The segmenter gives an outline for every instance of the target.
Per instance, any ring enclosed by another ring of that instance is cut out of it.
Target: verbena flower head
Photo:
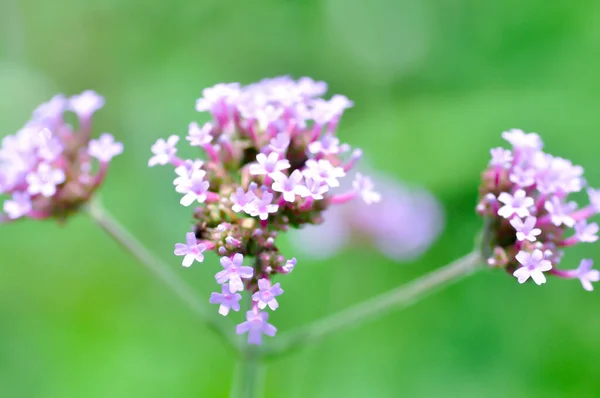
[[[352,201],[329,208],[323,214],[324,222],[318,225],[308,226],[294,233],[291,239],[292,244],[303,252],[304,256],[321,259],[329,258],[349,246],[363,248],[367,246],[374,248],[394,261],[404,261],[416,258],[429,248],[439,235],[444,225],[443,207],[432,194],[423,188],[406,186],[394,178],[375,174],[373,180],[381,193],[381,201],[368,205],[366,200]],[[354,184],[364,178],[359,172],[349,176]],[[379,196],[379,193],[372,193],[368,196]],[[346,183],[339,188],[344,191]],[[308,246],[312,250],[305,250]]]
[[[502,137],[512,145],[512,149],[496,148],[491,150],[492,158],[487,169],[483,173],[477,212],[486,219],[483,243],[483,249],[489,265],[503,268],[515,276],[520,283],[530,280],[539,285],[546,283],[546,274],[568,279],[580,279],[586,290],[592,290],[591,282],[596,282],[600,277],[598,271],[592,269],[591,260],[583,260],[579,269],[563,270],[557,268],[563,257],[563,249],[585,242],[596,242],[599,228],[597,224],[588,220],[600,211],[600,191],[588,189],[588,194],[591,204],[580,208],[577,203],[569,199],[570,195],[581,191],[586,185],[583,175],[583,168],[565,159],[548,154],[543,151],[543,142],[537,134],[514,129],[503,133]]]
[[[48,102],[41,105],[33,112],[32,119],[15,134],[4,137],[0,150],[0,195],[9,197],[4,201],[2,218],[7,221],[23,218],[42,219],[51,218],[64,219],[88,200],[103,182],[112,158],[122,153],[123,145],[115,141],[112,135],[104,133],[97,139],[91,139],[93,114],[104,105],[104,98],[92,91],[85,91],[84,93],[68,98],[62,95],[55,96]],[[71,111],[77,116],[77,126],[71,126],[65,119],[66,114]]]
[[[308,224],[317,224],[323,221],[322,213],[332,206],[356,199],[372,203],[380,199],[368,177],[362,177],[345,192],[333,195],[330,189],[338,186],[363,153],[359,150],[351,151],[349,145],[340,142],[335,134],[343,112],[353,104],[344,96],[335,96],[328,100],[320,97],[326,92],[326,84],[305,77],[295,81],[289,77],[276,77],[245,86],[235,83],[218,85],[205,89],[195,108],[200,112],[209,112],[213,120],[203,125],[190,124],[185,142],[175,135],[157,141],[153,146],[149,166],[169,164],[175,167],[174,189],[182,195],[182,206],[194,206],[195,231],[186,237],[186,244],[177,244],[175,254],[183,257],[184,267],[203,260],[203,251],[213,251],[219,256],[222,268],[215,276],[216,282],[224,286],[219,293],[212,293],[211,302],[219,305],[219,312],[224,315],[239,310],[238,302],[242,295],[250,296],[252,304],[246,321],[237,326],[237,333],[249,333],[249,344],[261,344],[262,334],[275,335],[276,329],[267,323],[268,312],[279,308],[278,296],[284,292],[279,283],[272,283],[277,274],[289,274],[297,264],[295,258],[287,258],[279,250],[275,242],[279,233]],[[197,150],[199,159],[183,159],[178,156],[178,147],[184,142]]]

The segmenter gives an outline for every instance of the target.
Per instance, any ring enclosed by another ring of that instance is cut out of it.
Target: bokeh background
[[[369,165],[410,183],[425,186],[441,200],[447,216],[445,232],[426,255],[407,263],[392,261],[370,248],[351,247],[331,259],[318,261],[282,242],[285,251],[299,259],[297,270],[282,282],[286,292],[272,320],[284,332],[400,284],[468,252],[481,223],[473,212],[479,173],[487,162],[489,147],[501,145],[500,132],[515,127],[542,133],[548,150],[585,166],[589,183],[600,186],[600,76],[600,2],[589,0],[572,1],[378,0],[209,0],[154,2],[135,0],[1,0],[0,5],[0,135],[13,133],[26,122],[33,108],[56,93],[74,94],[90,88],[106,96],[107,106],[95,117],[96,132],[109,131],[126,143],[126,154],[116,159],[102,195],[106,207],[205,296],[213,289],[217,259],[184,271],[171,253],[188,228],[189,211],[179,206],[168,169],[147,169],[150,146],[158,137],[186,132],[188,122],[199,119],[193,107],[203,88],[224,81],[250,82],[275,75],[311,76],[329,82],[332,92],[348,95],[357,105],[346,113],[339,132],[343,140],[364,149]],[[62,227],[49,223],[22,222],[0,228],[0,397],[98,397],[227,397],[236,359],[220,340],[85,217],[79,215]],[[576,281],[550,280],[545,286],[521,285],[500,271],[485,271],[431,297],[412,308],[342,334],[268,364],[265,397],[596,397],[600,396],[600,300],[596,292],[586,293]],[[563,266],[576,267],[581,256],[599,257],[600,244],[569,251]]]

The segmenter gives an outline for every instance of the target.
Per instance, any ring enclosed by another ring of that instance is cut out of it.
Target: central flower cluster
[[[583,168],[565,159],[542,152],[543,142],[536,133],[527,134],[520,130],[512,130],[503,133],[503,138],[513,146],[512,151],[500,147],[491,150],[492,158],[488,168],[483,174],[483,180],[480,190],[481,198],[477,208],[478,213],[488,218],[484,237],[489,265],[507,268],[522,284],[530,278],[538,285],[546,282],[545,273],[568,279],[578,278],[586,290],[593,290],[592,283],[600,280],[600,272],[592,269],[592,260],[583,259],[577,269],[561,270],[556,268],[563,256],[563,248],[573,246],[579,243],[597,241],[599,228],[595,222],[588,223],[588,219],[600,211],[600,191],[589,188],[587,191],[591,204],[579,210],[577,203],[569,200],[569,195],[581,191],[586,184],[583,178]]]
[[[277,296],[283,293],[279,283],[271,284],[274,275],[291,273],[296,263],[295,258],[286,259],[274,244],[278,233],[307,224],[323,223],[322,212],[331,205],[343,203],[359,197],[367,203],[377,202],[380,198],[370,179],[357,173],[350,190],[334,195],[329,190],[337,187],[363,153],[358,149],[352,150],[335,136],[342,113],[353,104],[345,97],[337,94],[327,101],[321,97],[327,90],[326,84],[305,77],[295,81],[288,77],[280,77],[245,86],[236,83],[219,85],[205,89],[195,108],[200,112],[210,112],[213,120],[201,126],[196,123],[190,124],[187,139],[192,147],[200,147],[206,155],[201,159],[183,159],[177,156],[178,135],[158,140],[152,147],[153,156],[149,161],[149,166],[172,164],[175,168],[174,189],[182,195],[180,203],[184,206],[195,205],[195,227],[186,237],[186,243],[176,244],[175,254],[183,257],[183,266],[190,267],[194,261],[203,261],[205,251],[211,250],[220,255],[223,269],[215,275],[217,283],[222,284],[221,292],[212,294],[210,302],[219,305],[219,313],[226,316],[231,310],[239,311],[243,291],[249,292],[252,300],[251,308],[246,314],[246,321],[238,325],[237,334],[248,333],[250,344],[261,344],[263,334],[274,336],[277,329],[268,323],[268,312],[261,311],[267,307],[273,310],[278,308]],[[252,259],[250,265],[244,265],[245,259]]]

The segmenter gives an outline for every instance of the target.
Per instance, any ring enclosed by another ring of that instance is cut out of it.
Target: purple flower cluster
[[[534,133],[527,134],[520,130],[514,129],[503,133],[502,137],[512,145],[512,150],[497,148],[491,150],[492,159],[487,170],[483,173],[477,212],[486,218],[487,222],[484,238],[484,250],[488,255],[488,265],[504,268],[515,276],[521,284],[531,278],[538,285],[545,283],[547,274],[567,279],[579,279],[586,290],[593,291],[592,282],[600,281],[600,272],[592,269],[592,260],[583,259],[577,269],[561,270],[556,268],[563,256],[563,249],[581,243],[598,241],[598,223],[587,221],[590,217],[600,212],[600,191],[588,188],[587,192],[591,204],[580,209],[575,201],[569,201],[569,195],[583,190],[586,184],[583,178],[583,168],[568,160],[545,153],[540,136]]]
[[[408,187],[393,178],[381,175],[374,175],[373,179],[382,195],[380,202],[368,206],[364,201],[354,201],[338,206],[332,207],[323,213],[324,222],[319,225],[305,227],[296,232],[290,241],[299,249],[311,247],[304,255],[315,258],[329,258],[349,245],[361,247],[372,246],[392,260],[410,260],[420,255],[429,248],[438,236],[444,224],[443,210],[439,202],[425,189]]]
[[[327,101],[321,97],[327,90],[326,84],[305,77],[296,81],[288,77],[277,77],[246,86],[235,83],[218,85],[205,89],[195,108],[200,112],[210,112],[213,120],[203,125],[191,122],[186,139],[190,146],[203,149],[203,159],[183,159],[177,156],[178,135],[158,140],[153,146],[149,166],[170,164],[175,167],[174,189],[182,195],[180,203],[184,206],[195,206],[194,216],[196,221],[193,232],[188,233],[185,244],[177,244],[175,255],[183,256],[183,266],[189,266],[195,261],[203,261],[203,251],[214,251],[220,256],[223,269],[214,276],[221,287],[221,292],[213,293],[209,302],[219,305],[219,313],[223,315],[240,310],[241,292],[250,292],[252,304],[245,321],[237,326],[237,334],[248,333],[249,344],[261,344],[263,334],[273,336],[277,329],[268,323],[267,307],[272,311],[278,308],[277,296],[283,293],[279,283],[272,284],[273,276],[291,273],[296,263],[296,259],[286,259],[278,250],[275,240],[279,232],[322,221],[321,213],[331,205],[347,202],[359,197],[369,204],[380,200],[368,177],[357,175],[352,188],[342,194],[332,194],[331,189],[337,187],[363,153],[357,149],[352,151],[347,144],[340,143],[336,131],[343,112],[353,104],[345,97],[337,94]]]
[[[93,113],[104,106],[104,98],[92,91],[87,91],[69,98],[62,95],[55,96],[50,101],[39,106],[33,113],[32,118],[15,134],[4,137],[0,150],[0,194],[9,195],[3,206],[3,221],[15,220],[24,217],[35,219],[44,219],[52,217],[63,219],[87,201],[104,180],[111,159],[123,152],[123,145],[115,141],[112,135],[105,133],[98,139],[91,139],[92,119]],[[73,112],[78,118],[78,124],[75,128],[65,121],[64,116],[67,111]],[[98,160],[99,166],[94,167],[94,159]]]

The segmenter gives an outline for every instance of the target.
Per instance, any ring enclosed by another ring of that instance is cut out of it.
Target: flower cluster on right
[[[579,243],[597,242],[599,227],[597,223],[587,221],[590,217],[600,212],[600,191],[588,187],[589,205],[579,208],[577,203],[569,200],[569,195],[583,190],[586,184],[583,178],[583,168],[566,159],[550,155],[543,151],[543,142],[537,134],[515,129],[503,133],[502,137],[512,145],[512,150],[499,147],[491,150],[491,160],[483,175],[477,212],[487,219],[484,241],[488,265],[504,268],[518,279],[521,284],[530,279],[539,285],[545,283],[548,274],[565,279],[579,279],[585,290],[593,290],[592,282],[600,281],[600,271],[592,269],[593,261],[584,258],[576,269],[561,270],[557,268],[564,254],[564,248],[573,246]]]

